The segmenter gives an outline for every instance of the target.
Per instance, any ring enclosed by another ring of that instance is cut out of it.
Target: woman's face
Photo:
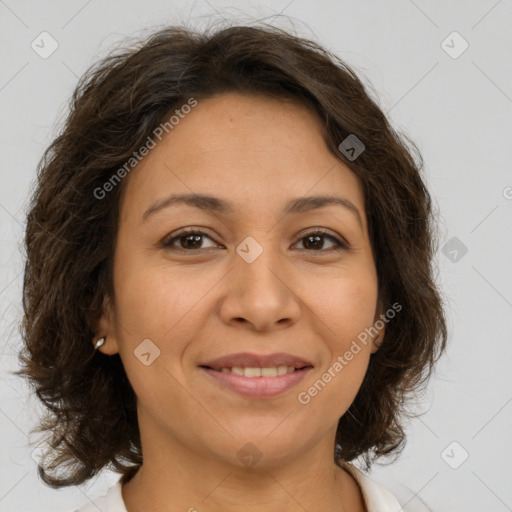
[[[109,314],[101,318],[98,335],[108,334],[102,353],[119,353],[136,396],[144,450],[154,441],[163,451],[168,443],[226,462],[245,464],[242,454],[255,450],[262,462],[277,463],[323,443],[331,455],[337,423],[353,401],[362,382],[374,345],[359,344],[360,350],[349,362],[344,356],[360,333],[378,318],[377,277],[368,234],[363,191],[358,178],[328,150],[321,133],[320,120],[303,105],[290,101],[232,93],[200,101],[128,176],[122,200],[114,263],[114,300]],[[221,370],[204,367],[223,356],[229,360],[211,366],[271,367],[263,377],[250,377],[252,370]],[[228,359],[241,353],[271,357],[266,361]],[[315,195],[343,199],[338,203],[309,200]],[[191,201],[165,201],[172,195],[191,195]],[[306,367],[283,376],[283,366]],[[332,370],[339,356],[345,361],[341,370]],[[289,354],[290,360],[272,356]],[[331,379],[322,378],[331,368]],[[308,392],[317,381],[317,391]]]

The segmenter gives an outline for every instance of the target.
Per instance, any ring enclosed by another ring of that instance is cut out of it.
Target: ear
[[[371,353],[372,354],[376,353],[380,347],[384,339],[386,322],[385,320],[384,309],[382,300],[379,297],[373,324],[374,328],[379,333],[375,335],[372,342]]]
[[[95,325],[95,336],[92,341],[93,347],[100,338],[105,337],[105,343],[97,349],[105,355],[113,355],[119,352],[119,348],[116,335],[115,325],[113,321],[113,314],[111,302],[109,297],[105,295],[103,302],[102,311]]]

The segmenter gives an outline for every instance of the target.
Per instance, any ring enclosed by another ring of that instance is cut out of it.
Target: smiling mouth
[[[225,367],[216,367],[218,368],[202,365],[201,368],[223,373],[228,373],[240,376],[252,378],[265,377],[276,377],[300,371],[308,368],[312,368],[312,366],[306,365],[298,367],[283,365],[268,367],[243,367],[239,366]]]
[[[217,385],[236,393],[246,398],[257,399],[269,399],[277,396],[291,389],[304,379],[308,372],[313,369],[313,365],[307,365],[299,367],[281,365],[272,367],[242,367],[232,366],[219,368],[215,368],[206,365],[202,365],[198,367]]]

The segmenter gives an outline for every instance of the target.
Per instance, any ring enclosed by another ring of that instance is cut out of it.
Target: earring
[[[95,350],[96,350],[102,346],[105,343],[106,339],[107,338],[103,337],[99,339],[98,339],[95,345]]]

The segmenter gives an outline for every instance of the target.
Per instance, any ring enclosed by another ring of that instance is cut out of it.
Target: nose
[[[228,324],[246,324],[254,331],[266,331],[284,328],[297,322],[301,313],[301,303],[295,291],[291,268],[287,267],[285,263],[276,251],[264,248],[263,252],[253,261],[249,263],[237,254],[234,258],[234,267],[229,274],[226,284],[225,292],[220,309],[220,314],[223,321]]]

